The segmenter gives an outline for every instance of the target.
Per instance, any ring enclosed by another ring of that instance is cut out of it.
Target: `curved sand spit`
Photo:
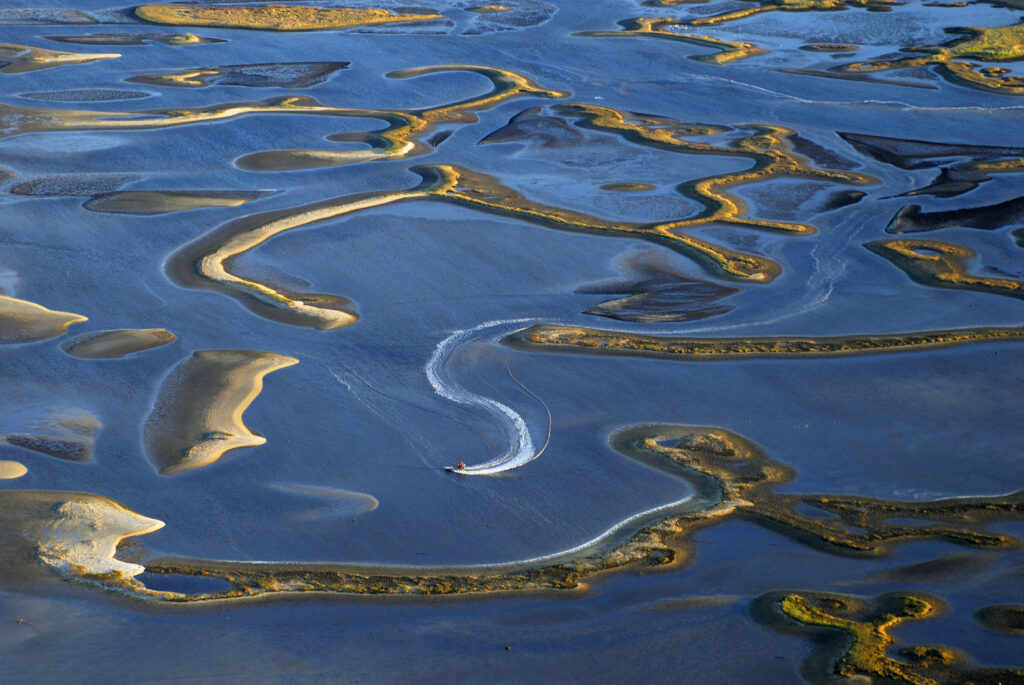
[[[0,72],[11,74],[21,73],[73,64],[80,64],[105,59],[118,58],[122,56],[117,53],[74,53],[49,50],[14,44],[0,43]]]
[[[71,313],[51,310],[37,304],[19,299],[0,295],[0,344],[9,344],[33,342],[50,339],[64,334],[69,325],[85,321],[87,317]]]
[[[6,582],[16,582],[39,576],[40,564],[62,573],[104,582],[128,579],[144,571],[144,566],[120,561],[115,556],[117,546],[124,538],[156,531],[164,526],[163,522],[140,515],[105,497],[89,493],[73,492],[16,490],[0,492],[0,557],[4,562],[0,567],[0,573]]]

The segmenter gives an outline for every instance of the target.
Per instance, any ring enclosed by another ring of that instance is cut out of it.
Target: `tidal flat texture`
[[[442,683],[1023,683],[1024,511],[1024,27],[1021,0],[618,0],[174,2],[119,6],[108,0],[9,0],[0,9],[0,680],[30,683]]]

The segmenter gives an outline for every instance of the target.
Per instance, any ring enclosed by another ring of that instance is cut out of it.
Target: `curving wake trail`
[[[457,466],[445,467],[449,471],[464,475],[493,475],[523,466],[539,456],[544,450],[535,451],[534,443],[522,415],[510,407],[495,400],[478,395],[464,388],[449,377],[447,365],[453,351],[483,331],[490,329],[521,325],[534,320],[528,319],[488,321],[473,328],[455,331],[438,344],[425,367],[426,376],[433,389],[439,396],[462,405],[481,408],[498,419],[502,426],[509,446],[503,454],[484,463],[467,466],[461,463]]]

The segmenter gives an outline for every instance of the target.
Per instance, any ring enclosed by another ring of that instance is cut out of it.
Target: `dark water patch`
[[[575,290],[579,294],[625,295],[587,308],[583,313],[620,320],[643,323],[693,321],[723,314],[733,310],[731,306],[711,303],[740,292],[740,289],[685,276],[675,271],[656,253],[643,253],[624,259],[621,268],[626,275],[624,279],[584,286]]]
[[[512,117],[505,126],[487,135],[478,142],[479,145],[508,142],[520,142],[543,148],[556,148],[571,147],[579,144],[585,139],[585,135],[573,127],[563,118],[544,114],[547,110],[544,106],[539,106],[526,109]]]
[[[858,151],[879,161],[909,170],[935,167],[948,163],[953,157],[966,157],[978,160],[991,160],[1008,157],[1018,158],[1024,156],[1024,148],[935,142],[929,141],[885,137],[839,131],[838,135]]]
[[[944,198],[957,196],[977,188],[981,183],[991,180],[991,176],[983,171],[972,169],[960,169],[953,167],[948,167],[940,170],[938,175],[932,183],[925,187],[906,192],[902,196],[930,195]]]
[[[172,592],[186,594],[201,594],[225,592],[231,588],[231,583],[221,578],[197,575],[175,574],[165,574],[144,572],[135,577],[149,589],[162,592]]]
[[[883,570],[871,574],[865,578],[865,582],[890,583],[934,583],[938,582],[951,583],[964,582],[975,577],[993,565],[997,559],[992,555],[962,554],[952,554],[939,558]]]

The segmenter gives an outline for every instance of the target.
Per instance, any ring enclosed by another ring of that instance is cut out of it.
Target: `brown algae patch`
[[[129,581],[144,570],[142,566],[115,559],[118,544],[125,538],[152,532],[163,527],[163,522],[140,515],[105,497],[89,493],[49,491],[8,490],[0,492],[0,546],[3,562],[0,571],[5,582],[19,584],[39,581],[55,574],[112,588]],[[141,586],[136,592],[145,593]]]
[[[119,214],[144,215],[155,215],[206,208],[221,207],[238,207],[248,202],[273,194],[269,191],[200,191],[156,191],[136,190],[105,193],[95,196],[84,203],[83,207],[91,211]]]
[[[37,304],[16,298],[0,295],[0,344],[14,344],[41,341],[64,335],[69,325],[86,321],[87,317],[71,313],[51,310]]]
[[[819,643],[819,654],[807,661],[807,675],[814,679],[836,676],[923,685],[938,685],[942,683],[985,683],[1018,682],[1024,677],[1024,671],[1015,669],[975,667],[968,656],[949,646],[911,646],[894,650],[895,640],[890,632],[904,622],[931,618],[945,611],[945,605],[940,599],[920,593],[893,593],[876,597],[870,604],[856,596],[803,591],[769,593],[755,600],[753,611],[755,618],[781,631],[799,627],[827,640]],[[888,656],[895,650],[900,658]]]
[[[181,26],[199,26],[280,31],[310,31],[327,30],[392,23],[426,21],[445,18],[437,13],[412,14],[396,14],[386,9],[362,8],[325,8],[308,6],[275,4],[244,6],[203,6],[168,4],[152,4],[136,7],[135,14],[138,18],[154,23]]]
[[[666,17],[639,17],[620,21],[621,31],[586,31],[574,33],[573,36],[590,37],[650,37],[685,42],[717,50],[715,54],[691,56],[693,60],[717,64],[724,64],[767,53],[753,44],[739,41],[728,41],[708,36],[668,30],[673,27],[680,28],[690,26],[692,22]]]
[[[51,412],[5,435],[0,434],[0,441],[18,447],[30,450],[67,461],[76,462],[86,462],[92,459],[96,434],[103,428],[100,422],[92,413],[79,409]]]
[[[496,13],[509,11],[510,8],[502,5],[492,4],[485,5],[480,5],[466,8],[466,11],[480,13]]]
[[[178,574],[219,578],[232,585],[227,591],[183,596],[157,592],[115,580],[117,586],[150,598],[169,601],[207,601],[281,593],[315,592],[353,594],[422,595],[480,594],[500,592],[586,589],[586,579],[624,568],[670,567],[687,559],[687,537],[699,528],[737,516],[834,553],[881,555],[894,543],[915,539],[937,538],[969,545],[1000,548],[1018,544],[1014,538],[986,531],[987,522],[1024,517],[1024,491],[1007,496],[907,502],[842,495],[776,494],[774,488],[794,480],[794,470],[766,456],[753,442],[723,428],[670,425],[645,425],[620,429],[611,438],[611,446],[622,454],[691,484],[694,495],[638,514],[584,545],[566,552],[507,564],[452,568],[401,566],[357,566],[341,563],[248,563],[182,558],[155,559],[147,563],[146,572],[162,574]],[[808,506],[833,515],[829,519],[801,514]],[[920,525],[900,523],[909,519],[920,520]]]
[[[891,262],[901,269],[913,280],[924,285],[942,288],[971,290],[1024,299],[1024,281],[1019,280],[972,275],[967,270],[967,262],[978,255],[974,250],[951,243],[929,240],[902,239],[872,241],[864,244],[866,248]]]
[[[82,64],[105,59],[118,58],[122,55],[115,53],[75,53],[55,51],[27,46],[4,43],[0,43],[0,72],[11,74],[22,73],[55,67],[76,64]]]
[[[828,357],[888,352],[909,351],[980,342],[1007,342],[1024,341],[1024,328],[978,328],[890,334],[828,337],[701,338],[656,336],[551,324],[538,324],[511,334],[501,340],[504,344],[525,349],[610,355],[649,356],[678,360],[765,358]]]
[[[630,143],[686,154],[701,154],[744,157],[753,162],[749,170],[703,178],[681,184],[676,190],[703,205],[703,210],[688,219],[661,224],[652,230],[665,239],[681,239],[679,231],[714,223],[794,234],[811,234],[818,230],[813,225],[774,221],[748,217],[745,202],[729,192],[732,187],[768,181],[777,178],[800,178],[852,185],[865,185],[879,182],[871,176],[850,171],[814,168],[792,149],[796,131],[775,125],[752,125],[744,127],[749,133],[722,146],[689,138],[709,136],[731,130],[726,127],[682,123],[661,117],[637,114],[594,105],[567,104],[557,108],[564,116],[575,117],[577,126],[618,135]],[[730,264],[721,253],[705,246],[692,246],[704,252],[703,257],[728,275],[768,282],[782,270],[778,265],[764,258],[747,255]]]
[[[19,462],[11,460],[0,460],[0,480],[7,480],[16,479],[26,475],[28,471],[26,467]]]
[[[144,428],[144,441],[147,454],[162,475],[169,476],[208,466],[219,461],[228,450],[265,444],[266,439],[248,429],[242,421],[242,414],[262,390],[264,376],[276,370],[297,364],[298,359],[270,352],[243,350],[199,350],[175,368],[161,386],[158,397]]]
[[[101,331],[84,334],[65,341],[61,346],[64,351],[71,356],[83,359],[117,359],[139,352],[171,343],[176,339],[173,333],[163,329],[121,329],[117,330]]]
[[[630,193],[635,192],[644,192],[657,189],[657,186],[645,183],[629,182],[621,182],[617,183],[610,183],[600,186],[601,189],[606,191]]]

